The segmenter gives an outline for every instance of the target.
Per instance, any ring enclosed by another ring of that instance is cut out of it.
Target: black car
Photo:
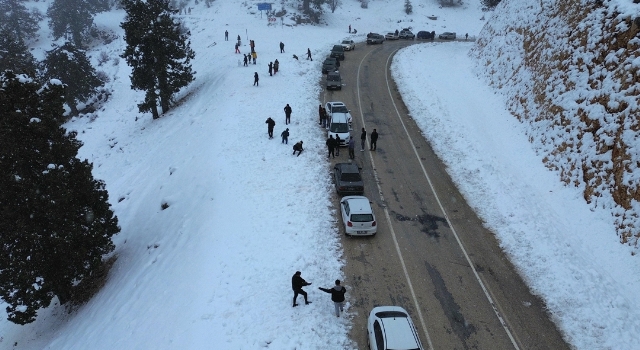
[[[361,176],[359,167],[353,163],[339,163],[334,166],[335,185],[337,193],[341,195],[348,194],[363,194],[364,190],[364,184]]]
[[[331,58],[331,57],[324,60],[322,67],[322,72],[323,74],[327,74],[329,72],[336,71],[338,67],[337,59],[335,58]]]
[[[334,45],[331,51],[330,57],[337,58],[335,59],[344,60],[345,58],[344,51],[344,47],[341,45]]]
[[[435,37],[435,31],[430,32],[426,31],[419,31],[417,34],[416,38],[419,39],[428,39],[433,40]]]

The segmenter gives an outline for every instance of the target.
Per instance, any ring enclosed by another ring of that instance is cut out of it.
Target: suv
[[[342,60],[346,59],[345,58],[344,51],[344,47],[341,45],[334,45],[331,51],[330,57]]]
[[[327,138],[332,135],[335,140],[336,136],[340,136],[340,144],[337,146],[346,146],[351,136],[351,128],[347,119],[347,115],[343,113],[334,113],[329,120],[329,130],[327,136]]]
[[[368,44],[381,44],[385,41],[385,37],[379,34],[369,34],[366,42]]]
[[[336,89],[341,90],[342,85],[340,73],[337,71],[332,71],[334,72],[329,72],[326,77],[326,88],[327,90]]]
[[[337,68],[337,60],[334,58],[326,58],[322,65],[322,72],[323,74],[327,74],[328,72],[335,71]]]
[[[417,39],[429,39],[433,40],[435,37],[435,31],[427,32],[429,31],[419,31],[417,34]]]
[[[452,32],[445,32],[439,35],[439,39],[446,40],[455,40],[456,38],[456,33]]]
[[[414,39],[415,36],[410,30],[406,29],[405,29],[400,32],[399,37],[401,39]]]
[[[347,120],[349,125],[351,126],[352,122],[352,117],[350,113],[350,111],[344,103],[339,101],[330,101],[326,103],[325,108],[327,113],[328,119],[329,121],[333,115],[336,114],[344,114]]]

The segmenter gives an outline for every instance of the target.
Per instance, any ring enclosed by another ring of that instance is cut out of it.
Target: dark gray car
[[[341,195],[348,194],[363,194],[364,190],[364,184],[360,174],[360,170],[356,164],[352,163],[339,163],[334,166],[334,179],[337,193]]]
[[[324,60],[322,67],[322,73],[325,74],[337,70],[338,66],[337,59],[335,58],[331,58],[331,57]]]
[[[334,89],[341,90],[342,85],[340,73],[337,71],[332,71],[334,72],[329,72],[326,77],[326,89],[329,90]]]
[[[342,45],[334,45],[331,51],[330,57],[337,58],[335,59],[343,60],[345,59],[344,48]]]
[[[379,34],[377,34],[373,33],[375,34],[370,34],[368,35],[366,43],[369,44],[381,44],[385,41],[385,37]]]

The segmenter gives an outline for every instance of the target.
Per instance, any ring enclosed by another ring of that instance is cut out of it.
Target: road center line
[[[374,160],[371,152],[368,152],[371,163],[374,176],[379,195],[383,204],[383,209],[385,216],[394,244],[397,253],[413,300],[423,331],[426,337],[429,349],[434,349],[425,321],[423,316],[410,278],[397,240],[395,232],[393,228],[387,206],[380,185],[380,183]],[[361,105],[360,92],[360,69],[363,61],[371,52],[371,51],[365,55],[358,66],[356,89],[362,127],[366,129]]]
[[[423,164],[419,154],[402,118],[393,97],[389,81],[389,69],[385,69],[385,76],[387,87],[394,109],[399,120],[411,145],[417,160],[433,194],[449,226],[475,277],[491,306],[500,323],[511,341],[515,349],[520,350],[519,346],[511,332],[504,317],[501,314],[487,288],[478,273],[463,244],[460,239],[442,204],[429,176]],[[393,56],[399,49],[395,49],[387,58],[386,67],[390,68],[390,61]],[[373,165],[373,157],[369,154]],[[362,109],[361,112],[361,118],[363,118]],[[358,87],[358,98],[360,96]],[[364,119],[362,121],[364,126]],[[385,213],[387,212],[385,206]],[[389,221],[389,226],[391,225]],[[394,241],[395,243],[395,234]],[[358,75],[359,78],[359,70]]]

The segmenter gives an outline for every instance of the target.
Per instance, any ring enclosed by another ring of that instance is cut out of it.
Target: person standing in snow
[[[252,85],[256,86],[259,86],[259,77],[257,72],[254,72],[254,84]]]
[[[375,151],[377,147],[377,144],[378,134],[375,128],[373,131],[370,136],[371,145],[370,150]]]
[[[272,118],[269,117],[269,118],[264,122],[268,124],[268,131],[269,139],[272,139],[273,137],[273,130],[276,123],[275,122]]]
[[[272,74],[273,70],[273,63],[271,62],[269,62],[268,67],[268,72],[270,75],[270,76],[274,75]]]
[[[253,61],[254,66],[256,64],[257,54],[254,50],[251,54]]]
[[[340,311],[343,311],[346,289],[342,286],[340,280],[336,280],[334,288],[328,289],[320,287],[318,288],[322,291],[331,294],[331,299],[334,303],[336,317],[340,317]]]
[[[281,53],[282,53],[286,52],[284,50],[284,46],[285,46],[283,42],[280,42],[280,49]]]
[[[307,59],[312,61],[312,58],[310,48],[308,48],[307,55]]]
[[[302,146],[303,146],[303,141],[300,141],[294,145],[293,148],[293,156],[297,150],[298,154],[297,156],[299,156],[303,150],[304,150]]]
[[[367,134],[365,128],[362,128],[361,139],[361,152],[364,152],[364,150]]]
[[[348,146],[349,158],[351,159],[355,159],[355,141],[353,138],[353,136],[350,136],[350,138],[348,142]]]
[[[333,137],[333,135],[329,135],[329,137],[326,142],[326,143],[328,150],[328,158],[332,156],[335,158],[335,154],[334,152],[336,145],[336,141]]]
[[[225,30],[225,41],[228,41],[228,32],[229,31]]]
[[[285,108],[284,106],[285,118],[285,123],[287,126],[290,122],[290,119],[292,111],[292,108],[288,105],[290,104],[286,104]]]
[[[235,53],[241,53],[239,49],[239,45],[237,43],[235,46]]]
[[[279,61],[277,59],[274,62],[273,68],[274,70],[274,74],[273,72],[274,76],[278,71],[279,67]]]
[[[293,303],[293,307],[298,306],[296,302],[297,296],[301,294],[304,298],[306,306],[312,302],[308,302],[307,293],[301,288],[313,284],[305,281],[301,276],[301,271],[296,271],[292,278],[292,288],[294,292]]]
[[[248,60],[248,58],[246,54],[244,54],[244,57],[243,62],[244,66],[248,66],[247,62]]]
[[[323,108],[321,104],[320,104],[318,109],[319,117],[319,125],[322,125],[323,119]]]
[[[289,130],[287,127],[281,134],[282,139],[282,143],[288,144]]]
[[[351,25],[349,25],[348,30],[349,28],[349,33],[351,33]]]

